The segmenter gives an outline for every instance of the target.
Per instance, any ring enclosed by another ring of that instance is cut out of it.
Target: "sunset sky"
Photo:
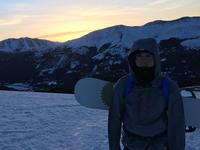
[[[46,39],[53,41],[65,41],[82,36],[92,31],[115,25],[124,24],[122,25],[135,26],[142,25],[148,22],[156,20],[171,20],[186,16],[200,16],[200,0],[0,0],[0,40],[11,38],[28,37]]]

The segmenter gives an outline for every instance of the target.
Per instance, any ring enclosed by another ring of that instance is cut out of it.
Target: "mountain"
[[[11,39],[0,42],[0,88],[13,89],[24,89],[38,91],[73,92],[73,88],[77,80],[83,77],[94,77],[112,81],[115,81],[128,72],[128,67],[126,57],[134,41],[141,38],[152,37],[156,39],[159,44],[161,57],[162,68],[162,72],[167,72],[171,77],[179,82],[180,86],[185,86],[200,85],[200,72],[199,68],[200,64],[200,17],[185,17],[176,20],[168,21],[156,21],[148,23],[142,26],[133,26],[133,27],[121,25],[110,27],[92,32],[80,38],[69,41],[63,43],[59,43],[35,39],[24,38],[15,40]]]
[[[187,39],[194,38],[200,40],[200,17],[187,17],[172,21],[157,21],[145,24],[144,26],[131,27],[127,26],[120,25],[100,30],[90,33],[83,37],[82,38],[66,42],[66,44],[72,47],[89,46],[100,48],[103,44],[110,43],[114,45],[119,44],[121,44],[121,46],[126,48],[130,48],[133,42],[138,39],[147,37],[151,37],[155,38],[158,42],[162,40],[165,40],[170,38]],[[200,43],[198,46],[200,47]]]
[[[37,39],[33,39],[25,37],[26,38],[13,39],[15,38],[9,39],[7,39],[0,42],[0,51],[7,52],[20,52],[31,51],[35,51],[39,52],[41,50],[49,49],[49,48],[57,46],[60,43],[55,42],[51,42],[46,40]]]

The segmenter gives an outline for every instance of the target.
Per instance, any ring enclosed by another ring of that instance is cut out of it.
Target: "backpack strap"
[[[127,104],[127,98],[133,86],[133,78],[131,74],[129,74],[128,77],[127,85],[125,89],[124,94],[125,104]]]

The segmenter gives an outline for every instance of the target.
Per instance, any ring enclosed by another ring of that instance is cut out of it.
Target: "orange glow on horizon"
[[[47,40],[61,42],[65,42],[69,40],[73,40],[74,39],[79,38],[91,32],[92,31],[79,31],[75,32],[66,32],[53,34],[42,36],[36,37],[40,39],[45,39]]]
[[[59,29],[57,32],[51,33],[53,29],[49,29],[50,32],[46,31],[46,34],[39,36],[37,36],[37,38],[46,39],[46,40],[62,42],[67,42],[65,41],[76,39],[88,34],[89,33],[94,31],[99,30],[113,26],[117,25],[121,25],[123,23],[117,23],[117,18],[112,18],[114,19],[109,21],[111,22],[107,22],[101,21],[103,22],[95,21],[81,22],[81,21],[77,23],[72,24],[70,23],[66,25],[63,25],[59,28],[60,27],[56,27]],[[125,24],[123,25],[130,26],[138,26],[143,25],[148,22],[144,19],[140,19],[140,18],[137,20],[135,19],[132,24],[132,20],[131,19],[122,21],[125,22],[129,21],[129,25]],[[69,29],[67,31],[67,33],[65,29]],[[51,34],[48,34],[49,33]]]

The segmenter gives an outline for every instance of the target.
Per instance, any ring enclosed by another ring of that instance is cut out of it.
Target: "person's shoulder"
[[[174,80],[169,77],[167,77],[169,81],[170,92],[171,91],[180,91],[179,85],[178,85],[177,81]]]
[[[161,76],[162,80],[165,79],[167,79],[169,83],[170,87],[175,88],[179,88],[177,81],[174,80],[166,74],[162,74]]]
[[[129,74],[125,75],[118,79],[116,83],[115,83],[113,87],[115,88],[113,89],[124,89],[125,85],[126,86],[128,79],[128,75]]]

